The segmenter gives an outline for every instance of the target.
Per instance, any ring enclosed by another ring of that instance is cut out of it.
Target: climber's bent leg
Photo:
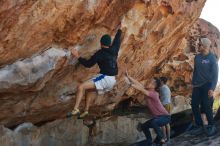
[[[82,114],[81,113],[79,118],[83,118],[89,114],[89,108],[91,104],[91,103],[97,95],[96,91],[94,90],[88,90],[90,91],[86,92],[86,103],[84,112]]]
[[[72,111],[72,115],[76,115],[79,114],[79,109],[78,109],[83,96],[83,92],[84,94],[85,90],[96,89],[98,93],[99,94],[103,94],[108,91],[112,90],[116,82],[115,76],[109,76],[101,74],[99,74],[90,80],[79,85],[76,99],[76,103],[74,107],[74,110]],[[86,104],[87,102],[85,112],[80,115],[81,118],[89,114],[88,113],[88,112],[91,101],[90,97],[86,97],[88,98]]]
[[[89,111],[89,106],[90,108],[91,103],[97,95],[97,94],[95,90],[91,90],[87,92],[86,95],[86,102],[85,111]]]
[[[78,86],[78,88],[76,98],[76,102],[74,108],[73,112],[72,110],[72,115],[80,114],[79,113],[79,106],[82,99],[83,95],[85,91],[86,90],[91,89],[95,89],[95,85],[94,82],[90,81],[87,81],[83,83]]]
[[[92,79],[92,81],[95,85],[95,87],[97,91],[98,94],[103,94],[108,91],[112,90],[114,86],[116,83],[115,76],[109,76],[101,74],[100,74],[96,76]],[[85,112],[79,116],[81,117],[79,118],[82,118],[86,116],[87,114],[88,116],[88,112],[91,102],[92,98],[94,95],[94,93],[91,93],[87,96],[86,101],[86,105]]]

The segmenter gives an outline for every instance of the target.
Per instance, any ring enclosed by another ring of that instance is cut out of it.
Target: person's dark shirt
[[[194,68],[192,82],[193,86],[198,87],[199,87],[203,85],[208,82],[212,83],[210,89],[214,90],[216,87],[218,79],[218,64],[216,56],[212,53],[211,52],[207,55],[198,54],[195,56],[194,63]]]
[[[80,63],[86,67],[90,68],[91,67],[97,63],[100,69],[100,73],[106,75],[110,76],[114,76],[118,74],[118,70],[117,61],[118,54],[121,43],[121,35],[122,31],[119,29],[116,34],[112,44],[109,48],[102,48],[98,51],[89,59],[88,60],[81,57],[78,60]]]

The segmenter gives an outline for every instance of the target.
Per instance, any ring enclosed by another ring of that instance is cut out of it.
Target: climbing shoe
[[[71,117],[77,115],[81,114],[80,113],[79,109],[75,109],[71,112],[68,112],[67,115],[67,117]]]
[[[80,113],[79,109],[75,109],[71,112],[73,116],[80,114]]]
[[[68,118],[73,116],[71,112],[68,112],[66,116]]]
[[[85,117],[89,114],[88,111],[85,111],[81,114],[80,114],[79,118],[81,119]]]
[[[209,126],[207,126],[206,129],[206,133],[208,137],[215,136],[213,135],[217,134],[217,128],[215,126],[211,125]]]
[[[204,127],[196,127],[196,128],[190,131],[191,136],[192,135],[196,135],[195,136],[203,134],[205,132]]]

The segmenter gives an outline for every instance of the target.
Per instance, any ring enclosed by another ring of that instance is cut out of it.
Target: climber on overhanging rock
[[[129,80],[132,87],[140,91],[145,95],[144,100],[139,103],[146,103],[146,105],[150,111],[153,117],[153,118],[149,120],[142,124],[140,122],[137,126],[137,130],[144,133],[147,139],[146,140],[148,145],[151,146],[154,144],[152,138],[150,131],[150,128],[153,128],[155,131],[157,135],[157,136],[155,140],[161,144],[165,144],[166,142],[164,135],[160,127],[167,125],[169,122],[170,124],[171,117],[162,104],[159,98],[159,93],[155,90],[158,89],[160,85],[160,81],[159,80],[155,78],[151,79],[147,86],[146,87],[144,86],[136,80],[128,75],[127,76],[127,80]]]
[[[217,132],[217,130],[214,124],[212,107],[211,105],[212,101],[213,93],[216,87],[218,79],[218,65],[216,56],[212,53],[210,52],[211,42],[208,38],[202,38],[198,41],[200,41],[199,46],[199,54],[196,55],[194,61],[194,68],[192,80],[193,91],[192,92],[192,103],[191,101],[192,109],[195,121],[197,127],[193,130],[191,132],[192,135],[198,135],[204,133],[204,132],[209,136],[215,135]],[[200,112],[200,107],[203,106],[208,122],[208,126],[205,126],[203,123]]]
[[[90,80],[84,82],[79,85],[76,97],[76,102],[73,111],[68,113],[67,116],[79,115],[79,118],[82,118],[88,115],[89,108],[91,100],[91,97],[87,97],[86,100],[86,104],[84,112],[80,114],[79,107],[81,101],[84,93],[84,91],[92,90],[96,90],[98,94],[102,94],[113,89],[114,85],[116,84],[116,80],[115,77],[118,73],[117,59],[119,50],[121,43],[121,34],[122,32],[120,28],[121,26],[121,22],[117,27],[117,32],[114,39],[113,43],[111,45],[111,39],[110,35],[106,34],[101,37],[100,41],[101,45],[101,49],[94,54],[89,60],[87,60],[83,58],[79,55],[78,51],[73,48],[70,48],[73,56],[76,57],[81,64],[89,68],[96,64],[98,64],[100,70],[99,74],[94,77]]]

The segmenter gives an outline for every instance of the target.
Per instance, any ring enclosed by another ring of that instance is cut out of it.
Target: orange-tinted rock
[[[171,6],[170,6],[168,2],[164,1],[161,1],[159,8],[160,11],[164,18],[165,17],[166,17],[170,14],[174,14],[174,13]]]
[[[191,80],[191,76],[194,53],[192,47],[188,46],[194,46],[192,40],[196,39],[197,34],[191,34],[192,31],[199,31],[196,27],[192,27],[198,18],[206,0],[194,1],[190,3],[179,0],[170,0],[169,3],[175,13],[162,18],[161,13],[158,9],[159,5],[157,1],[112,0],[108,1],[94,0],[83,1],[79,0],[73,0],[28,1],[22,0],[20,1],[0,1],[0,63],[1,67],[0,72],[0,123],[9,126],[16,125],[28,121],[35,123],[57,119],[65,116],[66,112],[72,109],[75,99],[76,88],[79,83],[89,79],[98,72],[97,66],[91,69],[87,69],[77,63],[77,60],[71,57],[68,49],[63,49],[73,45],[78,48],[83,57],[89,57],[100,48],[99,39],[103,34],[108,33],[113,37],[115,33],[114,30],[122,17],[123,40],[119,55],[119,74],[117,77],[118,82],[115,90],[103,97],[95,98],[94,105],[91,109],[93,116],[102,116],[102,114],[117,105],[119,101],[126,99],[130,96],[139,97],[139,92],[128,88],[123,78],[126,67],[130,75],[145,83],[151,76],[160,76],[164,75],[169,77],[169,84],[173,92],[174,96],[178,95],[185,96],[190,94],[188,87]],[[220,45],[218,36],[218,31],[201,20],[198,23],[208,31],[212,32],[212,40],[215,47]],[[218,47],[213,48],[218,54]],[[198,51],[195,45],[194,51]],[[82,101],[81,107],[85,106]]]

